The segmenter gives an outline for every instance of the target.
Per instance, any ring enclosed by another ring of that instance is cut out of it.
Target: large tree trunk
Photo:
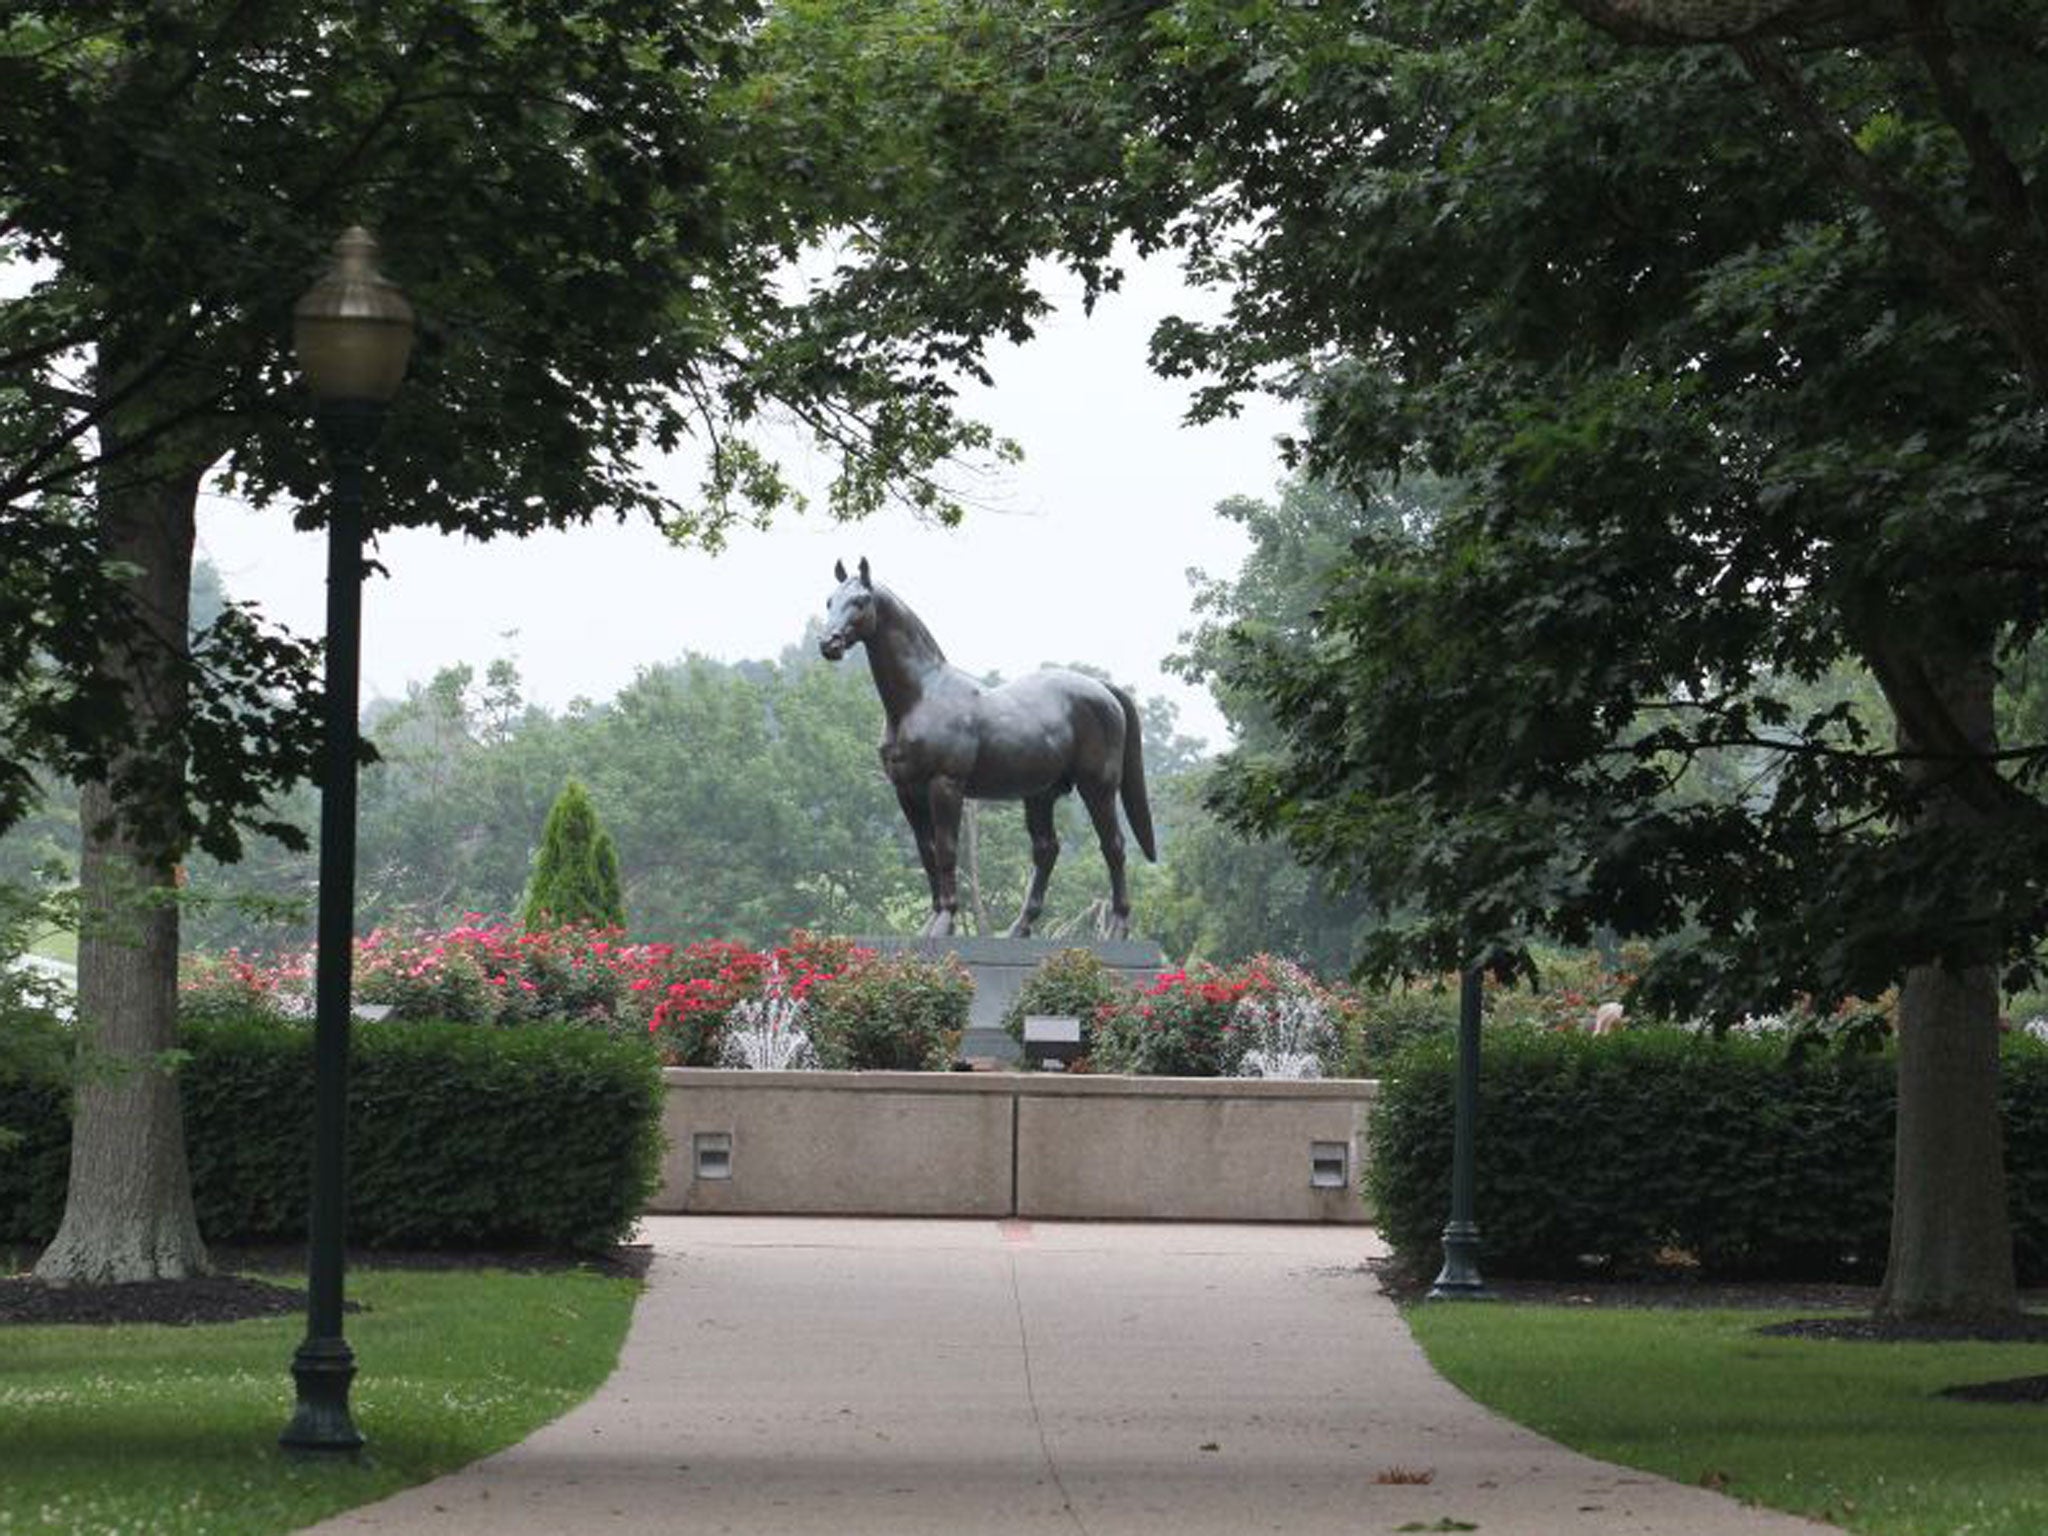
[[[2018,1309],[1999,1110],[1998,993],[1994,968],[1976,965],[1956,973],[1933,965],[1910,970],[1901,995],[1894,1202],[1886,1272],[1877,1307],[1882,1316],[1968,1321],[2009,1316]]]
[[[1880,1316],[1970,1321],[2007,1317],[2018,1311],[1999,1104],[1998,933],[1977,934],[1948,964],[1921,964],[1908,970],[1899,1004],[1898,1099],[1893,1212],[1886,1273],[1878,1304]],[[1915,830],[1936,832],[1996,816],[2002,788],[1985,758],[1965,762],[1962,752],[1987,753],[1995,747],[1992,646],[1987,638],[1977,645],[1943,652],[1885,647],[1873,659],[1879,680],[1898,717],[1902,749],[1939,754],[1909,766],[1925,797]]]
[[[178,659],[185,653],[197,494],[204,468],[161,475],[141,473],[133,484],[102,488],[98,503],[104,554],[138,569],[129,583],[144,633],[107,646],[103,666],[120,687],[130,713],[129,748],[112,763],[111,781],[81,787],[82,911],[78,964],[79,1063],[67,1201],[59,1231],[35,1267],[37,1277],[50,1283],[111,1283],[182,1277],[205,1272],[209,1264],[194,1216],[177,1085],[167,1056],[176,1044],[176,988],[179,942],[175,884],[181,842],[174,821],[183,781],[183,763],[148,758],[151,728],[177,718],[187,703]],[[117,801],[114,786],[140,772],[152,807]]]

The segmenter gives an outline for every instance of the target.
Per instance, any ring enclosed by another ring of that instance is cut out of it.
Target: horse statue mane
[[[1054,828],[1054,805],[1069,791],[1079,792],[1097,835],[1112,886],[1105,932],[1116,939],[1129,936],[1130,914],[1120,809],[1146,859],[1156,860],[1156,845],[1145,789],[1139,715],[1129,692],[1081,673],[1053,667],[991,688],[949,663],[931,631],[901,597],[874,582],[866,558],[851,577],[839,562],[819,650],[835,662],[856,645],[863,646],[887,718],[880,758],[912,830],[931,891],[932,912],[922,932],[928,937],[953,934],[958,922],[957,857],[962,808],[966,799],[1022,801],[1032,847],[1033,875],[1010,937],[1028,937],[1039,917],[1060,846]]]

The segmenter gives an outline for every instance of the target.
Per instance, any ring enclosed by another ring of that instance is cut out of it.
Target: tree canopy
[[[678,7],[636,0],[541,5],[412,0],[387,5],[86,2],[8,9],[0,27],[0,496],[0,817],[22,813],[36,762],[83,782],[81,1019],[104,1054],[135,1065],[82,1095],[66,1221],[40,1268],[51,1279],[154,1278],[204,1263],[182,1191],[175,1094],[157,1063],[172,1042],[176,868],[192,843],[233,858],[245,827],[294,836],[268,806],[315,766],[311,651],[233,610],[198,647],[186,638],[195,501],[212,474],[253,503],[289,502],[307,527],[323,520],[326,475],[284,353],[288,316],[342,226],[368,224],[425,324],[378,453],[371,528],[418,524],[485,537],[612,516],[653,515],[683,539],[713,543],[730,518],[788,505],[791,488],[750,436],[766,412],[792,418],[838,452],[837,507],[862,512],[894,493],[933,514],[950,511],[932,466],[989,438],[953,413],[947,365],[886,318],[857,324],[787,282],[815,220],[760,101],[739,102],[762,11],[746,0]],[[701,449],[703,494],[688,505],[661,492],[648,460],[690,438]]]
[[[1291,350],[1319,340],[1345,354],[1319,381],[1316,451],[1342,471],[1435,464],[1467,487],[1424,541],[1368,540],[1325,603],[1314,648],[1268,666],[1263,689],[1290,732],[1290,753],[1243,769],[1236,804],[1254,823],[1287,827],[1318,862],[1355,868],[1422,900],[1416,923],[1386,936],[1383,959],[1449,958],[1487,934],[1541,927],[1578,939],[1596,922],[1694,940],[1669,950],[1653,984],[1732,1012],[1789,995],[1881,991],[1910,960],[1975,952],[1994,913],[2010,960],[2029,964],[2042,921],[2036,741],[2006,747],[1997,770],[1916,702],[1938,684],[1928,673],[2027,639],[2037,618],[2040,456],[2037,406],[2010,357],[1963,319],[1853,195],[1815,175],[1730,57],[1621,51],[1540,10],[1505,24],[1355,40],[1342,49],[1291,20],[1253,38],[1245,73],[1268,80],[1230,119],[1241,140],[1329,141],[1339,124],[1313,118],[1316,102],[1339,102],[1363,148],[1317,174],[1298,156],[1249,153],[1275,180],[1246,193],[1278,209],[1257,260],[1326,279],[1257,289],[1267,323],[1186,334],[1182,345],[1240,371],[1278,357],[1270,310],[1285,304]],[[1910,749],[1870,737],[1846,710],[1793,715],[1782,682],[1816,678],[1846,655],[1867,660],[1916,727],[1919,753],[1978,783],[1991,814],[1939,828],[1915,821],[1929,788]],[[1896,62],[1821,61],[1812,86],[1916,173],[1938,179],[1942,123]],[[1732,804],[1680,794],[1701,753],[1738,743],[1774,757],[1766,792]],[[1364,279],[1333,294],[1338,250]]]
[[[1175,238],[1227,251],[1218,267],[1241,285],[1230,319],[1172,335],[1171,355],[1241,382],[1293,365],[1314,397],[1310,462],[1345,482],[1430,468],[1459,488],[1422,539],[1367,535],[1334,580],[1306,646],[1266,648],[1252,683],[1283,727],[1280,748],[1237,765],[1233,812],[1398,908],[1375,944],[1379,965],[1457,962],[1534,930],[1583,941],[1598,925],[1664,939],[1643,985],[1664,1003],[1732,1016],[1803,992],[1825,1001],[1903,983],[1899,1208],[1885,1305],[1899,1311],[1997,1312],[2013,1305],[1995,1113],[1995,965],[2030,974],[2048,917],[2041,773],[2048,741],[1998,742],[1991,704],[1999,659],[2028,649],[2041,623],[2044,415],[2028,317],[2038,210],[2014,219],[2014,189],[2039,184],[2045,80],[2026,14],[1994,6],[1791,56],[1769,43],[1649,49],[1619,45],[1554,9],[1393,7],[1360,19],[1281,6],[1162,11],[1132,34],[1159,132],[1208,178]],[[1898,726],[1881,736],[1845,701],[1801,711],[1796,694],[1851,658],[1870,669]],[[1701,796],[1687,781],[1730,747],[1765,764],[1747,795]]]
[[[811,428],[841,453],[840,508],[865,511],[893,492],[940,515],[951,511],[931,466],[988,438],[952,414],[944,368],[883,324],[847,325],[821,292],[792,296],[783,275],[813,219],[800,180],[763,145],[764,107],[738,99],[759,12],[744,0],[682,8],[622,0],[554,7],[417,0],[378,8],[226,3],[170,7],[100,1],[10,12],[0,29],[0,257],[14,275],[0,307],[0,552],[6,555],[6,678],[55,678],[7,711],[9,768],[45,755],[80,773],[123,727],[115,698],[91,693],[91,649],[124,612],[86,502],[121,486],[202,472],[220,460],[236,493],[260,504],[282,497],[309,526],[320,518],[325,474],[283,348],[289,311],[344,223],[369,222],[424,321],[411,372],[378,453],[377,525],[435,525],[479,537],[639,513],[711,542],[730,518],[786,505],[792,489],[746,434],[769,411]],[[259,781],[239,795],[232,771],[191,784],[242,814],[307,765],[303,752],[265,776],[260,754],[280,742],[259,731],[188,741]],[[254,635],[237,631],[196,679],[237,661],[219,696],[255,710],[297,652],[256,652]],[[658,488],[643,453],[697,441],[705,468],[701,495],[685,504]],[[233,815],[195,827],[231,851]]]

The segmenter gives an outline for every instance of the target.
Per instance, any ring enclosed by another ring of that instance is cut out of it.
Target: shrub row
[[[1262,954],[1226,967],[1197,962],[1163,974],[1146,987],[1133,987],[1087,949],[1068,949],[1049,956],[1025,981],[1002,1024],[1018,1040],[1026,1014],[1064,1015],[1079,1018],[1087,1070],[1145,1075],[1232,1076],[1264,1057],[1314,1055],[1323,1076],[1374,1077],[1413,1039],[1449,1035],[1458,1020],[1459,990],[1456,977],[1422,977],[1407,983],[1374,987],[1320,980],[1288,960]],[[1631,979],[1626,971],[1608,970],[1595,956],[1546,952],[1540,956],[1542,985],[1486,983],[1488,1028],[1584,1030],[1602,1003],[1619,1002]]]
[[[62,1214],[70,1151],[69,1030],[50,1013],[21,1007],[0,1014],[0,1243],[46,1241],[55,1231]]]
[[[396,1019],[503,1025],[555,1020],[653,1040],[667,1065],[717,1066],[725,1055],[726,1029],[736,1006],[773,997],[799,1001],[821,1065],[851,1069],[944,1069],[950,1065],[971,1004],[972,982],[955,959],[878,953],[843,938],[792,933],[784,944],[764,951],[721,940],[681,945],[628,942],[612,931],[578,927],[533,931],[474,915],[449,930],[433,933],[380,930],[356,942],[356,1000],[388,1007]],[[182,1018],[298,1017],[307,1011],[313,968],[309,952],[259,959],[231,952],[187,957],[179,986]]]
[[[1567,1278],[1592,1272],[1641,1274],[1680,1259],[1710,1277],[1875,1281],[1883,1271],[1889,1230],[1896,1086],[1894,1061],[1889,1054],[1818,1054],[1789,1061],[1782,1041],[1703,1038],[1669,1029],[1597,1039],[1575,1034],[1488,1030],[1481,1074],[1476,1216],[1483,1236],[1482,1269],[1501,1276]],[[1451,1041],[1432,1037],[1411,1046],[1383,1084],[1372,1121],[1368,1189],[1398,1264],[1425,1279],[1440,1261],[1440,1233],[1449,1209],[1455,1051]],[[2023,1039],[2006,1045],[2003,1094],[2017,1261],[2023,1282],[2048,1282],[2048,1050]]]
[[[547,1020],[573,1021],[615,1033],[652,1036],[668,1065],[736,1065],[747,1057],[732,1041],[735,1010],[796,1002],[818,1065],[854,1069],[942,1069],[950,1065],[970,1008],[973,986],[956,959],[870,951],[845,938],[793,932],[781,946],[758,950],[730,942],[629,942],[615,931],[575,926],[535,931],[473,914],[444,932],[380,930],[358,941],[354,963],[358,1001],[388,1006],[393,1017],[500,1025]],[[1427,978],[1387,989],[1323,982],[1282,958],[1260,955],[1223,968],[1196,961],[1135,989],[1087,948],[1052,953],[1028,979],[1003,1024],[1018,1039],[1025,1013],[1067,1014],[1082,1020],[1084,1053],[1092,1070],[1150,1075],[1227,1075],[1285,1057],[1315,1056],[1324,1076],[1374,1076],[1413,1037],[1449,1030],[1458,1010],[1455,979]],[[302,1016],[308,1009],[313,960],[305,951],[264,959],[230,953],[188,956],[180,986],[184,1017]],[[1598,1004],[1618,1000],[1630,977],[1591,956],[1544,953],[1542,988],[1488,986],[1490,1023],[1564,1030],[1585,1027]]]
[[[581,1028],[541,1025],[496,1031],[439,1023],[355,1024],[349,1096],[349,1242],[364,1247],[595,1250],[616,1242],[631,1228],[658,1179],[661,1095],[657,1056],[648,1043]],[[313,1068],[311,1026],[265,1019],[211,1019],[186,1024],[180,1077],[195,1201],[203,1235],[214,1242],[287,1242],[305,1238],[311,1144]],[[41,1073],[0,1076],[0,1122],[22,1138],[0,1161],[0,1241],[47,1242],[61,1214],[69,1148],[68,1102],[63,1086]]]

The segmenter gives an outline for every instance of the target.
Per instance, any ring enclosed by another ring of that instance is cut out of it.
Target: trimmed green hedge
[[[29,1010],[6,1010],[0,1017],[0,1123],[0,1243],[43,1242],[54,1234],[62,1213],[70,1152],[70,1096],[67,1067],[70,1031],[49,1015]]]
[[[1483,1271],[1501,1276],[1554,1277],[1647,1271],[1676,1252],[1692,1255],[1704,1276],[1876,1280],[1883,1272],[1889,1231],[1895,1111],[1895,1067],[1890,1055],[1822,1055],[1789,1065],[1781,1042],[1703,1039],[1669,1030],[1606,1037],[1509,1031],[1486,1036],[1481,1075],[1477,1209]],[[1382,1087],[1372,1122],[1368,1190],[1398,1264],[1424,1277],[1440,1263],[1440,1236],[1449,1208],[1455,1043],[1429,1038],[1404,1053]],[[2016,1259],[2023,1283],[2048,1281],[2048,1050],[2015,1040],[2004,1055],[2003,1091]]]
[[[353,1029],[349,1102],[349,1243],[362,1247],[593,1250],[615,1243],[632,1227],[659,1177],[661,1084],[653,1047],[580,1026],[534,1025],[489,1030],[460,1024],[358,1022]],[[312,1121],[312,1038],[310,1025],[212,1019],[187,1025],[181,1044],[191,1055],[180,1071],[195,1202],[203,1235],[216,1242],[285,1242],[305,1239]],[[46,1119],[23,1145],[0,1157],[0,1240],[46,1242],[62,1209],[69,1125]],[[13,1096],[0,1098],[0,1123],[27,1130]],[[24,1153],[34,1170],[10,1178]]]

